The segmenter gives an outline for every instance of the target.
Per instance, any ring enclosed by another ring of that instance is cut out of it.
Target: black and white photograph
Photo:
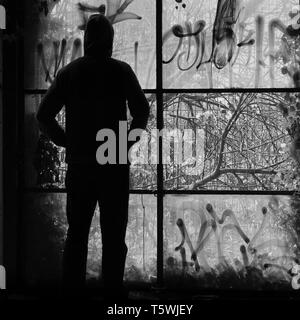
[[[0,0],[0,302],[9,305],[15,302],[74,306],[89,303],[101,311],[101,319],[200,319],[205,309],[221,313],[226,309],[233,313],[238,302],[253,312],[253,306],[263,305],[274,311],[286,302],[300,303],[300,0]]]

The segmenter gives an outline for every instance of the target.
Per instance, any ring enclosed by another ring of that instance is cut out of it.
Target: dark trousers
[[[99,203],[100,213],[100,224],[102,236],[102,276],[104,287],[108,290],[117,290],[123,286],[123,279],[127,248],[125,240],[128,217],[129,185],[129,166],[125,165],[115,165],[105,166],[95,165],[91,166],[75,165],[69,165],[66,179],[67,197],[67,218],[69,227],[68,229],[63,258],[63,285],[64,289],[81,288],[85,287],[86,268],[89,231],[97,202]]]

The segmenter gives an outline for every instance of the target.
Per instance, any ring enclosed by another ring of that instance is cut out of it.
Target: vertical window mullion
[[[159,143],[157,173],[157,284],[159,287],[163,286],[163,175],[162,152],[162,140],[160,136]],[[157,0],[156,3],[156,69],[156,79],[157,101],[157,129],[160,130],[163,128],[163,81],[162,58],[162,11],[163,7],[162,2],[164,0]]]

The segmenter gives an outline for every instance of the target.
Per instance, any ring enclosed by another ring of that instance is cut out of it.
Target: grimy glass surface
[[[292,139],[288,131],[288,117],[282,112],[297,100],[296,94],[280,93],[219,93],[197,94],[185,93],[164,95],[164,127],[166,131],[163,147],[165,163],[164,168],[164,187],[168,190],[188,189],[197,190],[245,190],[258,191],[295,190],[296,186],[292,184],[286,184],[281,175],[288,170],[293,171],[294,162],[290,155],[289,149]]]
[[[299,69],[298,61],[300,57],[299,48],[299,15],[295,9],[299,6],[298,0],[247,0],[243,1],[231,0],[188,0],[163,0],[163,36],[164,88],[280,88],[295,87],[292,78]]]
[[[292,278],[288,271],[292,268],[296,250],[296,225],[290,203],[290,198],[286,196],[232,195],[181,195],[167,195],[164,201],[164,268],[166,285],[171,288],[208,289],[242,289],[255,290],[278,289],[292,290],[291,282]]]
[[[23,211],[24,222],[22,228],[22,253],[24,260],[24,270],[26,284],[29,286],[58,286],[61,274],[61,262],[64,242],[67,230],[67,226],[65,210],[66,204],[66,194],[48,193],[29,193],[24,196]],[[129,202],[129,220],[127,229],[126,240],[128,248],[128,253],[126,262],[125,277],[126,281],[131,282],[155,282],[156,276],[156,249],[157,245],[156,234],[156,197],[149,195],[131,195]],[[99,226],[100,213],[97,207],[91,226],[88,248],[87,281],[92,285],[97,285],[96,281],[101,276],[101,261],[102,249],[101,232]]]
[[[65,178],[67,167],[65,160],[65,149],[54,144],[44,135],[39,130],[36,118],[36,114],[43,95],[33,95],[29,94],[25,96],[25,133],[24,140],[25,138],[24,169],[24,176],[26,187],[55,188],[65,188]],[[156,189],[157,183],[156,164],[132,163],[130,174],[130,189],[135,190],[139,189],[150,190]],[[156,127],[156,98],[155,94],[148,94],[147,96],[151,111],[146,131],[149,132]],[[65,124],[65,112],[64,109],[56,116],[58,121],[64,128]],[[128,119],[130,124],[131,118],[130,113],[128,110]],[[137,156],[141,153],[137,150]],[[96,160],[96,151],[95,158]]]
[[[123,11],[119,13],[111,1],[99,0],[83,1],[81,7],[78,0],[49,1],[48,10],[40,10],[39,2],[28,1],[27,6],[25,22],[25,88],[41,89],[48,88],[59,69],[70,62],[83,55],[83,31],[88,16],[97,13],[102,10],[104,4],[106,5],[105,14],[112,20],[115,31],[114,50],[113,57],[128,62],[135,71],[143,88],[153,88],[156,80],[155,43],[155,1],[149,0],[135,0]]]
[[[163,190],[158,190],[158,195],[131,195],[127,236],[128,253],[125,275],[127,281],[154,283],[158,275],[156,268],[157,254],[163,246],[164,281],[167,287],[175,289],[233,289],[260,290],[291,289],[291,274],[292,260],[299,257],[299,232],[296,228],[297,216],[292,197],[280,195],[259,195],[254,193],[280,192],[299,189],[298,168],[295,144],[300,115],[299,93],[278,92],[277,88],[292,89],[299,80],[300,45],[297,26],[297,0],[163,0],[163,30],[156,30],[156,1],[150,0],[125,1],[130,5],[121,13],[113,5],[111,0],[88,0],[80,7],[77,0],[48,1],[48,8],[42,5],[46,1],[27,0],[26,5],[24,61],[25,65],[25,89],[47,89],[60,68],[83,54],[83,28],[88,15],[104,11],[115,23],[114,57],[128,62],[136,73],[144,89],[156,89],[156,79],[163,80],[163,89],[179,89],[163,95],[163,104],[156,105],[156,94],[147,95],[152,110],[147,129],[148,134],[155,128],[162,108],[165,130],[170,133],[163,146],[163,159],[168,161],[164,166],[163,176],[157,175],[157,165],[136,163],[131,166],[131,189],[157,190],[157,179],[163,179]],[[24,197],[21,247],[24,260],[24,279],[26,284],[34,287],[56,285],[61,274],[61,259],[67,227],[65,213],[66,193],[31,192],[27,191]],[[47,188],[64,187],[66,167],[64,150],[55,146],[39,133],[35,116],[42,95],[25,94],[25,187]],[[90,233],[87,278],[92,285],[101,272],[101,233],[99,227],[99,212],[97,208]],[[177,140],[184,131],[200,132],[199,136],[186,136],[191,154],[185,159]],[[163,32],[163,61],[156,61],[156,32]],[[163,217],[163,244],[157,241],[157,216]],[[186,190],[207,191],[205,195],[185,195]],[[239,88],[250,89],[261,89],[259,93],[234,91]],[[152,143],[155,136],[150,135],[146,143],[152,153]],[[157,74],[156,64],[162,62],[163,74]],[[63,126],[65,117],[63,110],[57,117]],[[200,154],[197,147],[195,137],[200,137]],[[235,195],[223,194],[227,190],[240,192]],[[197,95],[188,89],[204,89]],[[221,91],[228,88],[233,89],[231,94]],[[164,204],[157,211],[157,205],[161,200]],[[148,154],[148,163],[152,163],[152,154]],[[182,163],[174,162],[182,156]],[[164,191],[177,193],[165,195]],[[139,156],[146,157],[141,150]],[[213,195],[208,192],[221,193]]]

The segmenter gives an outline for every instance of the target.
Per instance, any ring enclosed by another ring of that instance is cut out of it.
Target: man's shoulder
[[[114,58],[110,58],[110,62],[117,67],[121,68],[122,69],[125,71],[132,68],[130,66],[127,62],[119,60]]]
[[[79,66],[85,63],[85,61],[84,57],[79,57],[81,58],[78,58],[72,61],[65,66],[63,67],[59,70],[59,74],[63,74],[66,73],[71,70],[78,67]]]
[[[69,71],[75,68],[86,65],[91,63],[91,60],[88,58],[84,56],[79,58],[78,58],[67,65],[60,69],[59,73],[64,73]],[[118,67],[126,71],[126,70],[131,69],[131,66],[127,63],[123,61],[113,58],[109,58],[107,61],[107,63],[113,66],[118,68]],[[94,60],[94,62],[99,63],[99,61]]]

